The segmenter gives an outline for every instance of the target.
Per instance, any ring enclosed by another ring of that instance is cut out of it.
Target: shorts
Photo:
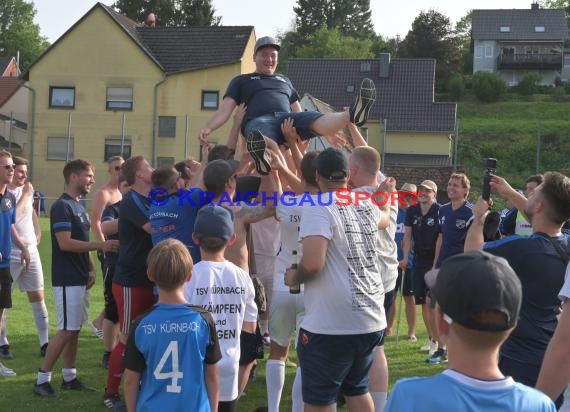
[[[0,268],[0,309],[7,309],[12,308],[12,298],[11,294],[12,290],[12,277],[10,273],[10,268]]]
[[[260,279],[262,283],[266,292],[266,298],[267,300],[266,305],[269,309],[271,305],[271,293],[268,293],[273,290],[274,272],[275,270],[276,256],[270,256],[258,254],[254,254],[256,273],[251,275],[252,277],[255,276]]]
[[[263,342],[261,334],[259,332],[259,328],[257,328],[256,333],[252,333],[246,332],[242,330],[240,334],[240,354],[239,365],[247,365],[257,359],[263,359]]]
[[[154,295],[152,286],[142,287],[124,287],[113,282],[112,287],[112,292],[118,309],[120,332],[128,335],[131,324],[135,319],[153,306],[156,300]]]
[[[25,271],[24,266],[21,262],[21,250],[13,247],[10,260],[10,270],[14,284],[18,285],[21,292],[27,292],[44,291],[44,283],[43,270],[40,255],[36,246],[29,246],[30,260],[28,271]]]
[[[404,296],[414,296],[413,285],[413,268],[407,268],[403,271],[398,267],[398,276],[396,284],[396,291],[399,291],[401,286],[403,287],[402,294]],[[403,278],[403,284],[402,281],[402,276]]]
[[[301,365],[302,381],[302,393],[304,402],[313,405],[330,405],[336,403],[339,390],[346,396],[358,396],[368,393],[368,374],[374,358],[377,346],[383,335],[383,331],[354,335],[329,335],[312,333],[301,328],[299,333],[297,351]]]
[[[246,123],[243,129],[243,133],[246,138],[253,130],[258,130],[267,137],[275,141],[280,145],[284,145],[286,143],[281,130],[281,125],[286,118],[293,118],[295,128],[302,140],[307,140],[316,136],[311,127],[314,122],[324,114],[313,111],[304,111],[302,112],[277,112],[273,114],[264,115],[250,120]]]
[[[299,329],[300,324],[305,312],[304,305],[303,294],[294,294],[284,291],[273,291],[272,302],[269,312],[269,332],[272,341],[280,346],[285,347],[289,345],[291,336],[293,332]]]
[[[117,323],[119,319],[117,306],[112,291],[112,281],[115,271],[116,265],[105,265],[103,273],[104,279],[104,318],[114,323]]]
[[[53,289],[57,320],[57,330],[72,331],[79,331],[84,323],[88,321],[89,297],[89,293],[85,286],[54,286]]]
[[[412,271],[413,275],[412,284],[415,300],[416,305],[422,305],[426,303],[426,299],[427,287],[425,283],[424,277],[425,273],[433,267],[431,265],[415,263]]]

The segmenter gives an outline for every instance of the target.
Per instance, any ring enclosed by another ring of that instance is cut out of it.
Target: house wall
[[[0,114],[9,117],[13,116],[13,119],[25,123],[28,121],[28,98],[29,90],[21,86],[16,93],[0,108]],[[11,141],[18,144],[22,147],[22,154],[29,155],[29,143],[28,130],[17,127],[17,125],[13,125],[10,133],[10,120],[5,121],[0,121],[0,134],[9,140],[11,134]]]
[[[498,46],[496,41],[482,40],[474,40],[474,47],[473,72],[481,71],[486,71],[495,72],[497,69],[497,59],[499,52]]]
[[[16,77],[20,75],[20,71],[16,61],[17,60],[13,58],[8,65],[4,71],[4,73],[0,73],[1,77]]]
[[[411,132],[403,133],[397,132],[387,133],[386,140],[386,153],[403,154],[445,155],[450,156],[452,148],[451,143],[452,135],[444,133],[415,133]]]

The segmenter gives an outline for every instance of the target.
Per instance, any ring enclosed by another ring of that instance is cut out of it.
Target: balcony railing
[[[523,70],[561,70],[562,66],[562,54],[507,54],[498,56],[498,68],[502,70],[506,69]]]

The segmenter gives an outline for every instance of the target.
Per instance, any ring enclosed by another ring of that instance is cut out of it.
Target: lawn
[[[18,375],[13,378],[0,377],[1,392],[0,403],[3,411],[78,411],[85,412],[105,409],[101,403],[106,380],[106,370],[101,368],[102,342],[87,328],[83,328],[80,338],[77,366],[79,378],[98,389],[96,393],[80,393],[60,392],[59,387],[61,380],[61,362],[57,363],[53,371],[53,386],[62,396],[61,400],[42,399],[32,393],[32,389],[41,361],[38,342],[30,306],[25,295],[16,289],[13,294],[14,308],[8,311],[8,335],[15,360],[1,360],[6,365],[14,369]],[[417,349],[427,339],[423,326],[418,328],[418,342],[414,344],[410,343],[404,337],[397,348],[395,337],[388,338],[386,342],[386,351],[389,364],[391,385],[400,377],[430,375],[440,371],[444,367],[428,365],[424,361],[426,355]],[[49,226],[49,219],[41,218],[41,224],[43,235],[40,249],[44,269],[47,307],[50,315],[50,337],[55,333],[55,319],[51,285],[50,263],[51,257]],[[258,368],[257,379],[248,385],[245,396],[239,401],[238,411],[252,411],[257,407],[266,405],[265,362],[261,361]],[[93,319],[103,307],[102,278],[99,273],[97,282],[91,292],[90,318]],[[295,371],[294,367],[286,367],[286,386],[283,392],[281,410],[286,411],[291,409],[290,390]],[[403,310],[400,331],[405,335],[407,329]],[[294,361],[294,353],[290,357]]]

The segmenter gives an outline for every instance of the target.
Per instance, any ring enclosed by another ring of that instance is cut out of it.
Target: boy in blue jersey
[[[449,369],[436,376],[424,378],[406,378],[398,381],[389,397],[385,411],[437,411],[498,412],[507,411],[530,412],[555,412],[555,406],[547,396],[536,390],[516,382],[510,377],[504,376],[498,368],[497,359],[500,347],[516,325],[522,300],[522,289],[520,281],[506,260],[480,251],[454,255],[443,263],[431,295],[437,301],[436,322],[440,338],[447,344],[449,356]]]
[[[158,301],[153,308],[133,322],[124,355],[125,397],[128,411],[184,410],[202,412],[216,410],[219,396],[219,375],[217,363],[222,358],[215,326],[211,314],[200,307],[186,304],[183,292],[184,282],[190,280],[193,266],[192,259],[185,245],[175,239],[166,239],[157,244],[150,252],[148,258],[148,277],[158,288]]]

